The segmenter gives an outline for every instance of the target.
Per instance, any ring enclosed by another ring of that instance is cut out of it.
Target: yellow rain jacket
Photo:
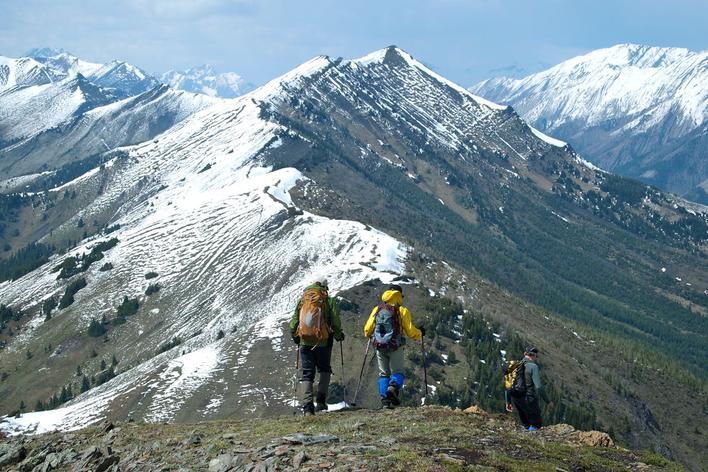
[[[401,330],[410,338],[414,340],[419,340],[423,337],[421,331],[413,325],[410,311],[404,306],[402,306],[403,300],[401,292],[394,290],[388,290],[383,293],[381,298],[384,303],[399,307],[399,312],[401,320]],[[367,322],[364,327],[364,333],[367,338],[369,338],[374,334],[376,313],[378,309],[378,305],[372,310]]]

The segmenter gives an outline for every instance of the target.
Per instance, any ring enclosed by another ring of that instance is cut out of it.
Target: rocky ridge
[[[511,418],[487,413],[474,407],[465,411],[441,407],[399,408],[393,411],[365,410],[327,413],[313,418],[286,417],[264,420],[205,422],[188,425],[125,423],[116,424],[105,422],[98,426],[73,432],[6,438],[0,445],[0,465],[14,471],[79,470],[112,471],[148,470],[207,470],[211,472],[297,470],[430,470],[546,470],[559,471],[582,470],[683,470],[679,466],[651,453],[632,451],[616,446],[606,433],[577,431],[569,425],[555,425],[533,433],[524,432]]]

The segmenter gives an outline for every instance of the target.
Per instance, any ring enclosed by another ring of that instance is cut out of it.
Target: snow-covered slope
[[[247,82],[239,75],[233,72],[217,73],[209,64],[181,71],[171,70],[163,74],[161,77],[162,82],[175,89],[183,90],[195,93],[199,93],[214,97],[229,98],[237,97],[254,89],[253,85]]]
[[[0,57],[0,170],[6,178],[35,173],[40,170],[56,169],[71,161],[79,161],[93,154],[120,146],[138,143],[151,138],[195,112],[218,101],[209,97],[169,89],[137,67],[118,61],[103,65],[84,61],[62,50],[41,49],[30,51],[31,57],[13,59]]]
[[[16,59],[2,56],[0,56],[0,93],[13,88],[20,88],[28,86],[46,84],[52,82],[52,76],[46,67],[42,64],[31,58],[20,58]]]
[[[210,97],[174,90],[166,86],[161,86],[139,95],[114,102],[92,107],[88,106],[78,93],[58,95],[64,100],[61,113],[45,114],[34,102],[24,101],[7,109],[13,119],[8,119],[8,123],[16,125],[10,131],[23,129],[34,133],[25,134],[9,145],[0,149],[0,168],[10,175],[28,174],[42,168],[58,168],[66,164],[107,150],[148,140],[198,111],[219,101]],[[28,109],[27,115],[11,112],[19,108]],[[53,100],[51,105],[57,105],[63,101]],[[46,86],[52,91],[57,91],[56,87]],[[52,118],[52,123],[41,122]],[[12,98],[23,94],[15,93]],[[4,99],[0,94],[0,104]],[[30,120],[35,114],[37,119]],[[0,134],[4,131],[0,125]]]
[[[576,146],[586,157],[602,167],[646,180],[682,194],[687,193],[708,178],[705,149],[692,144],[681,149],[682,140],[688,142],[697,130],[699,136],[705,136],[708,119],[708,51],[692,51],[680,48],[651,47],[633,44],[623,44],[570,59],[549,69],[521,79],[497,78],[486,80],[469,89],[496,102],[511,104],[524,118],[541,131],[554,134]]]
[[[123,296],[139,296],[146,307],[144,315],[133,319],[111,338],[126,363],[136,366],[104,385],[83,395],[64,409],[5,422],[4,430],[72,428],[111,414],[139,414],[149,421],[166,421],[179,416],[199,392],[203,403],[196,408],[204,417],[216,413],[225,401],[229,408],[248,408],[271,384],[278,385],[282,374],[277,369],[263,379],[258,391],[249,387],[249,372],[240,370],[256,344],[277,357],[281,354],[281,323],[288,317],[296,296],[310,281],[327,276],[334,292],[377,277],[387,281],[402,270],[408,248],[383,233],[354,221],[335,221],[296,210],[287,191],[305,177],[292,167],[272,171],[257,160],[258,153],[278,146],[280,135],[292,132],[260,117],[261,109],[252,96],[220,104],[194,115],[159,138],[131,149],[127,158],[118,158],[61,189],[88,190],[102,180],[105,191],[76,216],[88,220],[128,194],[134,195],[119,208],[115,220],[122,228],[111,235],[121,240],[105,257],[115,268],[103,273],[95,265],[84,275],[90,284],[77,295],[76,303],[44,324],[39,313],[30,330],[12,342],[11,351],[22,350],[26,342],[52,334],[50,324],[70,324],[84,331],[92,318],[111,317]],[[50,270],[63,255],[16,282],[0,284],[0,297],[29,308],[45,298],[61,292],[64,286]],[[146,271],[158,272],[161,291],[151,299],[144,297]],[[179,347],[155,357],[155,348],[175,336],[185,340]],[[267,401],[283,404],[282,392],[273,389]],[[97,242],[88,240],[71,253],[80,254]],[[273,82],[272,91],[281,90],[282,82]],[[217,340],[218,330],[230,335]],[[274,97],[262,91],[261,99]]]
[[[21,139],[30,137],[42,131],[53,128],[86,110],[109,103],[111,100],[105,93],[82,76],[78,75],[64,79],[58,82],[50,82],[45,84],[28,86],[0,93],[0,141],[11,142]]]

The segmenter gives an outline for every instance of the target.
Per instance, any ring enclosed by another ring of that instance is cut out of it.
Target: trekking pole
[[[296,353],[296,369],[295,376],[294,389],[294,393],[295,399],[294,404],[297,405],[297,401],[298,381],[299,366],[300,354],[300,346],[298,343]]]
[[[346,399],[347,395],[346,384],[344,376],[344,367],[343,346],[343,342],[339,341],[340,346],[341,368],[341,379],[344,392],[344,402],[346,406]]]
[[[365,354],[357,385],[352,403],[352,406],[356,406],[356,401],[360,387],[366,362],[366,361],[371,343],[371,339],[369,339],[366,347]]]
[[[421,345],[423,360],[424,379],[425,391],[425,398],[427,398],[428,392],[427,368],[427,361],[425,349],[423,336],[421,336]]]

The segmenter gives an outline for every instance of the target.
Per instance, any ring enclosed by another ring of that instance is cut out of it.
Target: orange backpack
[[[313,287],[304,291],[299,317],[299,321],[296,334],[308,345],[316,345],[329,339],[330,333],[330,329],[325,318],[325,305],[328,299],[328,292],[323,289]]]

